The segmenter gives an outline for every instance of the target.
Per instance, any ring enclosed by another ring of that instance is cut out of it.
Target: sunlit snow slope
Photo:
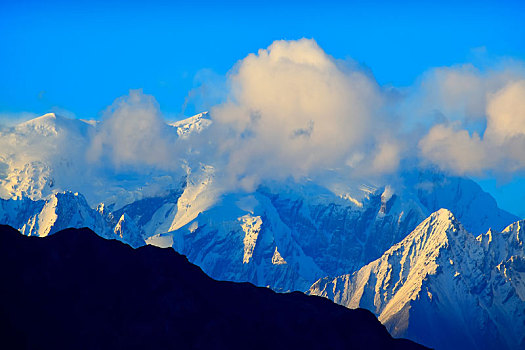
[[[476,237],[468,233],[449,210],[441,209],[431,215],[403,240],[386,251],[381,257],[353,273],[334,278],[319,279],[310,289],[309,294],[324,296],[350,308],[363,307],[374,312],[393,335],[406,337],[438,349],[516,349],[525,347],[525,266],[523,221],[516,222],[501,232],[491,230]]]

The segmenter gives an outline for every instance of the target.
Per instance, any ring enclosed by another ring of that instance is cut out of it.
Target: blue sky
[[[96,118],[114,99],[127,93],[129,89],[141,88],[155,97],[166,116],[175,119],[198,112],[200,108],[190,104],[184,108],[189,91],[207,77],[225,74],[239,60],[279,39],[313,38],[329,55],[343,59],[350,57],[369,69],[381,85],[409,86],[428,68],[471,62],[482,67],[497,58],[506,57],[525,60],[524,2],[514,1],[429,2],[417,1],[395,3],[386,1],[315,2],[303,1],[228,1],[224,2],[206,1],[118,1],[109,3],[98,1],[68,3],[64,1],[2,1],[0,7],[0,114],[28,112],[40,114],[50,111],[61,111],[85,118]],[[503,186],[494,179],[487,179],[481,182],[506,209],[515,208],[525,201],[525,187],[522,180],[516,180]]]
[[[525,27],[522,23],[525,7],[518,2],[499,3],[482,1],[449,3],[411,2],[399,3],[374,1],[336,2],[332,1],[314,2],[258,1],[254,2],[230,1],[155,2],[121,1],[108,4],[102,2],[18,1],[4,2],[0,5],[0,77],[0,112],[28,111],[42,113],[56,107],[65,109],[83,117],[95,117],[97,113],[131,88],[140,88],[156,97],[165,113],[180,114],[187,94],[194,85],[195,75],[204,68],[223,75],[239,60],[278,39],[314,38],[325,51],[336,58],[351,57],[370,68],[380,84],[409,85],[427,68],[476,60],[480,50],[486,50],[490,56],[525,57]]]

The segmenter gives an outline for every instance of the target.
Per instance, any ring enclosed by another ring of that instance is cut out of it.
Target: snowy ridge
[[[465,230],[449,210],[441,209],[430,216],[403,240],[389,249],[378,259],[353,273],[335,278],[323,278],[311,286],[309,293],[326,297],[350,308],[366,308],[374,312],[394,336],[404,336],[438,349],[461,348],[481,349],[502,348],[515,349],[523,346],[525,333],[524,259],[522,222],[514,223],[501,233],[488,232],[476,238]]]
[[[209,116],[208,112],[203,112],[191,117],[187,118],[186,119],[169,124],[177,129],[178,136],[183,138],[188,137],[193,133],[199,133],[206,129],[210,124],[211,126],[212,121]]]
[[[0,199],[0,222],[17,228],[23,235],[43,237],[53,234],[66,228],[76,228],[87,227],[95,231],[104,238],[120,240],[134,247],[144,245],[141,231],[124,215],[116,222],[112,214],[100,208],[96,210],[91,208],[81,194],[69,192],[59,192],[43,200],[34,201],[27,198],[20,200],[11,199],[7,200]]]
[[[283,264],[287,264],[287,262],[283,259],[278,250],[276,245],[274,253],[272,257],[272,264],[279,265]]]
[[[410,210],[401,219],[398,213],[390,214],[379,213],[381,205],[380,194],[373,197],[366,213],[332,194],[325,193],[325,197],[303,197],[304,193],[290,189],[284,197],[264,189],[253,194],[232,194],[228,195],[177,230],[167,233],[160,232],[147,239],[147,243],[162,246],[172,246],[215,278],[251,282],[257,285],[269,286],[277,290],[305,290],[318,278],[334,272],[344,272],[348,268],[357,268],[363,264],[363,260],[370,261],[380,245],[390,246],[403,225],[416,225],[420,216],[411,214]],[[359,240],[368,239],[369,248]],[[350,248],[347,252],[341,245],[341,241]],[[382,240],[372,241],[387,232]],[[170,213],[166,219],[172,221]],[[342,252],[333,256],[334,251]]]
[[[141,230],[137,226],[133,220],[125,212],[120,218],[115,226],[113,230],[114,233],[118,238],[120,240],[127,243],[133,247],[138,247],[143,245],[144,241]]]
[[[212,206],[217,200],[217,191],[213,187],[213,181],[214,169],[210,166],[201,166],[201,171],[194,174],[190,173],[187,175],[187,179],[184,190],[177,202],[177,209],[174,216],[168,231],[174,231],[185,225],[197,217],[197,215]]]
[[[259,194],[253,195],[226,195],[216,204],[176,231],[152,236],[147,239],[148,244],[163,246],[171,246],[177,251],[186,255],[188,259],[201,267],[205,272],[218,279],[238,281],[248,281],[260,286],[269,286],[277,290],[299,290],[307,288],[309,281],[323,274],[310,257],[306,256],[300,247],[293,239],[289,229],[280,219],[279,215],[266,197]],[[296,262],[292,265],[285,263],[289,260]],[[278,246],[279,252],[275,253]]]
[[[243,238],[244,248],[243,263],[249,263],[251,258],[252,258],[254,249],[258,238],[259,233],[261,229],[262,221],[260,216],[252,216],[248,214],[238,218],[241,223],[241,227],[245,235],[244,240]],[[273,262],[273,256],[272,258],[272,264]],[[276,249],[277,252],[277,246]]]

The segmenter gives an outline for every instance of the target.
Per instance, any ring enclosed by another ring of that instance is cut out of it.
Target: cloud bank
[[[117,99],[102,115],[102,119],[86,131],[77,130],[74,137],[34,137],[25,141],[14,133],[4,132],[0,144],[4,161],[16,153],[25,155],[33,160],[48,160],[70,175],[75,172],[88,183],[102,174],[137,173],[150,176],[168,173],[174,179],[190,169],[197,169],[203,165],[214,165],[217,180],[225,190],[252,190],[266,180],[323,178],[328,173],[337,173],[340,179],[380,179],[405,170],[405,166],[434,166],[453,174],[466,175],[504,175],[523,174],[525,167],[525,82],[525,69],[521,62],[503,60],[490,67],[479,68],[471,64],[435,68],[426,72],[410,87],[381,87],[369,71],[351,60],[338,60],[325,53],[314,40],[303,39],[295,41],[280,40],[239,61],[225,77],[221,78],[209,72],[200,77],[204,84],[190,93],[189,99],[214,102],[209,108],[212,124],[202,131],[180,139],[175,128],[168,125],[154,97],[137,90]]]
[[[409,88],[380,87],[373,76],[354,62],[336,60],[324,52],[314,40],[301,39],[297,41],[277,41],[268,47],[239,61],[228,75],[229,88],[225,102],[210,108],[215,122],[217,145],[221,158],[226,158],[225,171],[245,188],[253,187],[264,179],[312,177],[323,174],[326,169],[335,169],[349,178],[379,177],[400,171],[400,163],[433,166],[456,175],[502,175],[507,177],[525,171],[525,157],[522,152],[525,129],[524,91],[525,67],[522,62],[502,59],[489,66],[479,68],[471,64],[432,68],[426,72]]]

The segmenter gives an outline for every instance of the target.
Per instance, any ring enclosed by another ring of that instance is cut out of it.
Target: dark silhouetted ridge
[[[219,282],[212,279],[173,250],[147,246],[135,250],[117,241],[104,240],[88,229],[68,229],[46,238],[25,237],[9,226],[0,226],[0,309],[1,349],[424,349],[413,342],[393,339],[371,312],[362,309],[350,310],[319,297],[307,296],[301,293],[279,294],[265,288],[258,288],[246,283]]]

